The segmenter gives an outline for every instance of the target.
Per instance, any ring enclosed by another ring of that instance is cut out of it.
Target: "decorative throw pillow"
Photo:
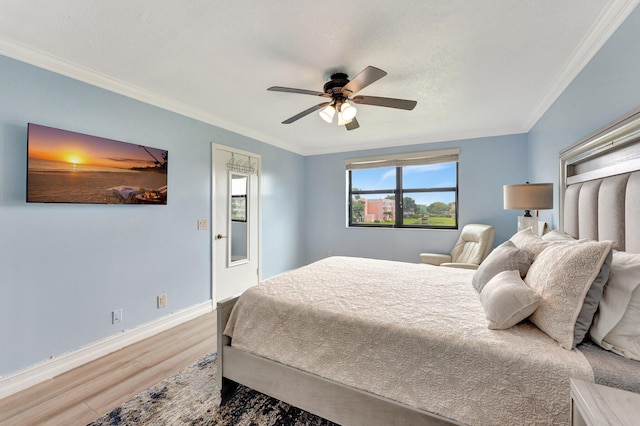
[[[485,312],[489,329],[506,329],[511,327],[528,317],[538,306],[542,297],[531,289],[522,281],[519,271],[515,270],[513,271],[503,271],[496,275],[485,285],[480,294],[480,300]]]
[[[510,240],[520,249],[526,250],[530,252],[536,257],[546,248],[550,246],[559,243],[555,241],[549,241],[545,240],[533,234],[532,228],[528,228],[513,235]]]
[[[598,311],[595,316],[589,333],[594,342],[607,349],[603,343],[607,336],[625,316],[632,298],[640,297],[635,290],[640,287],[640,254],[613,251],[613,257],[609,279],[600,302]],[[635,336],[636,339],[640,338],[640,322],[636,322],[635,331],[631,330],[628,336]],[[620,333],[619,328],[615,334]]]
[[[531,288],[541,294],[542,298],[540,304],[530,317],[531,321],[544,332],[554,339],[564,348],[570,350],[575,346],[574,329],[586,296],[592,284],[598,275],[602,266],[614,243],[610,241],[597,242],[593,240],[579,244],[557,244],[549,246],[541,252],[531,266],[525,278],[525,283]]]
[[[585,298],[574,328],[574,347],[583,341],[590,328],[600,300],[601,300],[603,289],[608,279],[612,258],[610,253],[605,260],[596,279],[593,282]],[[558,230],[553,230],[541,237],[541,241],[550,242],[553,244],[561,243],[565,244],[568,243],[573,244],[586,242],[591,240],[585,239],[576,239],[568,234]],[[524,233],[521,237],[537,248],[538,241],[535,240],[536,236],[531,237],[530,233]]]
[[[473,275],[472,283],[478,292],[481,292],[484,286],[496,275],[501,272],[506,271],[518,270],[521,277],[525,276],[533,260],[533,254],[525,250],[518,249],[511,241],[508,240],[494,249],[481,264]]]

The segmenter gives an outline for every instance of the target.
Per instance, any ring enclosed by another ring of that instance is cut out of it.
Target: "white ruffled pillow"
[[[606,335],[602,342],[604,348],[630,359],[640,361],[640,286],[634,290],[628,306],[623,316],[616,326]]]
[[[599,307],[589,332],[592,340],[602,347],[631,359],[640,360],[640,254],[614,251],[609,279],[604,291]]]

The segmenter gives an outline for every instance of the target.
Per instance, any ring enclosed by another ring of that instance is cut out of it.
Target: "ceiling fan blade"
[[[332,103],[330,102],[323,102],[299,113],[282,122],[282,124],[290,124],[305,116],[326,106]]]
[[[391,98],[382,97],[366,96],[356,96],[350,99],[350,100],[357,104],[362,104],[378,106],[394,108],[406,110],[412,110],[417,105],[417,101],[408,100]]]
[[[359,91],[383,77],[388,74],[384,71],[373,66],[369,66],[366,68],[357,75],[348,83],[342,88],[342,93],[347,97]]]
[[[356,118],[354,117],[349,123],[345,124],[346,129],[349,130],[354,130],[360,127],[358,122]]]
[[[267,88],[268,91],[274,91],[291,93],[304,94],[316,96],[327,97],[332,97],[327,93],[309,90],[292,88],[276,86]]]

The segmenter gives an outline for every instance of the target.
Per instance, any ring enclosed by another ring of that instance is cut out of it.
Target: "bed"
[[[343,425],[439,424],[568,424],[570,419],[569,380],[574,378],[640,392],[640,363],[633,352],[611,337],[626,317],[610,282],[621,256],[640,252],[640,142],[640,112],[636,111],[560,153],[560,193],[561,229],[544,240],[521,232],[497,248],[477,272],[428,265],[355,258],[331,257],[280,275],[246,291],[242,296],[218,303],[218,333],[219,379],[223,397],[239,383]],[[528,300],[506,317],[493,315],[494,297],[503,281],[511,283],[523,278]],[[505,271],[492,274],[491,266],[507,250],[529,258],[526,272]],[[567,280],[564,272],[573,270],[571,292],[559,286]]]

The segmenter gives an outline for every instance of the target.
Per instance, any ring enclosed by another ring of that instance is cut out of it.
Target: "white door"
[[[248,288],[258,283],[260,272],[259,249],[259,189],[260,156],[255,154],[220,145],[213,145],[212,202],[212,254],[213,298],[218,301],[238,295]]]

